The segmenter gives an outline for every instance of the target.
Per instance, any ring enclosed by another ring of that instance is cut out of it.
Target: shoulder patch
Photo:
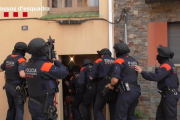
[[[82,71],[87,67],[82,67],[80,71]]]
[[[18,59],[19,64],[20,63],[25,62],[27,61],[23,58],[22,58]]]
[[[103,60],[100,58],[96,60],[95,63],[98,63]]]
[[[73,79],[73,75],[70,79],[71,82]]]
[[[117,63],[121,65],[123,62],[124,64],[124,60],[121,58],[119,58],[115,60],[114,63],[114,64]]]
[[[41,68],[41,71],[49,72],[51,68],[53,65],[51,62],[47,62],[43,64]]]
[[[171,66],[170,65],[165,63],[166,64],[161,65],[160,68],[166,68],[167,71],[171,70]]]

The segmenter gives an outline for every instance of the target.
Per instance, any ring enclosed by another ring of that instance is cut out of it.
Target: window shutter
[[[152,65],[159,64],[157,60],[156,59],[156,55],[158,54],[157,49],[157,48],[159,45],[166,46],[168,45],[168,41],[167,28],[167,22],[151,22],[153,23],[148,23],[148,65]]]
[[[169,59],[175,64],[180,64],[180,23],[174,22],[176,23],[169,23],[168,26],[168,47],[172,50],[170,51],[174,52],[174,56],[173,59]]]

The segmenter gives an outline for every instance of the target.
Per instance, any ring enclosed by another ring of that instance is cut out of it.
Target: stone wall
[[[164,2],[151,4],[147,4],[146,5],[145,0],[114,0],[114,19],[116,20],[118,19],[122,9],[125,8],[128,12],[128,40],[131,51],[130,55],[134,56],[140,63],[144,70],[154,70],[154,66],[148,66],[148,54],[147,45],[148,47],[147,38],[147,26],[149,22],[169,22],[180,21],[180,2]],[[139,104],[137,108],[138,109],[142,110],[143,112],[146,116],[147,117],[142,119],[144,120],[154,120],[156,115],[157,106],[158,106],[160,100],[160,96],[157,90],[156,86],[156,82],[152,82],[146,81],[139,74],[139,82],[141,86],[141,90],[142,92]],[[115,42],[118,42],[118,40],[124,40],[124,21],[119,22],[121,23],[115,25],[115,31],[114,29],[115,35],[114,33]],[[179,102],[178,111],[178,117],[180,120],[180,104]],[[178,73],[180,79],[180,67],[176,67],[178,68]]]

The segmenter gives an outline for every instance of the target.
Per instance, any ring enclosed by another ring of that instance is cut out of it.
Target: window
[[[171,50],[172,51],[174,52],[174,56],[173,59],[170,60],[175,64],[180,64],[180,23],[176,22],[172,23],[168,23],[168,46]]]
[[[173,59],[169,59],[175,64],[180,64],[180,46],[180,22],[173,22],[169,23],[165,22],[151,22],[153,23],[148,23],[148,65],[153,65],[158,64],[157,60],[156,59],[157,52],[157,48],[159,45],[168,46],[174,54],[174,55]]]
[[[56,13],[71,12],[77,12],[92,11],[99,11],[99,0],[49,0],[50,13]]]

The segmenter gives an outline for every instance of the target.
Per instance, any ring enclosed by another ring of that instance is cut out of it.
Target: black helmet
[[[159,45],[157,49],[158,51],[158,55],[165,58],[171,58],[172,59],[174,55],[173,51],[172,53],[171,50],[167,47],[165,47],[161,45]]]
[[[92,65],[93,64],[91,60],[89,59],[85,59],[83,62],[83,66],[90,64]]]
[[[107,55],[111,56],[111,51],[109,49],[105,48],[100,51],[97,51],[97,52],[99,56],[103,55]]]
[[[26,51],[27,47],[27,44],[23,42],[17,42],[14,47],[14,50],[21,50]]]
[[[31,40],[29,44],[28,43],[27,51],[28,53],[33,55],[40,56],[46,55],[48,52],[48,45],[45,41],[44,39],[40,38],[34,38],[36,39]]]
[[[113,48],[114,48],[116,53],[123,54],[129,53],[130,51],[130,50],[127,44],[126,44],[122,42],[120,43],[115,43]]]

